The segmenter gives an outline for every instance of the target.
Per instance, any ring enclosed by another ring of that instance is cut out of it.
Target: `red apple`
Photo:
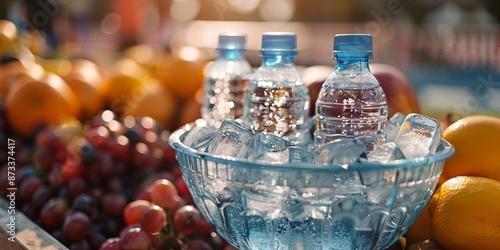
[[[382,63],[372,63],[370,66],[370,70],[379,82],[385,93],[388,105],[388,116],[392,117],[397,111],[405,114],[414,113],[420,113],[420,108],[417,96],[409,80],[401,70],[394,66]]]

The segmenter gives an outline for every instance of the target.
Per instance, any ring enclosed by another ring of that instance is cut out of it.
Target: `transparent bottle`
[[[309,116],[309,105],[310,99],[308,90],[295,66],[294,61],[297,54],[296,41],[296,34],[287,32],[267,32],[262,35],[262,44],[260,55],[263,59],[261,65],[255,72],[249,83],[245,98],[244,121],[249,123],[252,128],[257,131],[267,131],[286,138],[293,144],[299,144],[306,137],[307,131],[307,120]]]
[[[219,55],[207,72],[204,83],[204,100],[201,111],[202,118],[210,122],[215,122],[220,124],[224,119],[235,119],[243,116],[243,100],[248,82],[253,70],[249,63],[244,56],[246,49],[246,34],[234,33],[219,34],[217,51]]]
[[[337,61],[334,71],[323,84],[318,96],[315,106],[316,112],[316,128],[314,134],[315,144],[323,144],[339,138],[355,138],[364,142],[368,151],[372,150],[375,146],[383,143],[385,139],[384,129],[387,119],[387,104],[384,92],[379,83],[370,70],[368,61],[373,58],[372,51],[372,37],[368,34],[343,34],[334,36],[333,51],[333,59]]]

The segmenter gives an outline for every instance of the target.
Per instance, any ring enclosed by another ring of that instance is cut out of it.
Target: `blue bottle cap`
[[[291,32],[267,32],[262,34],[262,40],[261,53],[273,52],[282,53],[296,55],[297,51],[296,34]]]
[[[220,33],[219,36],[218,45],[217,49],[220,50],[227,50],[225,49],[232,50],[245,50],[246,48],[246,41],[247,37],[246,34],[242,33]]]
[[[372,36],[369,34],[339,34],[334,37],[333,49],[334,59],[347,60],[356,60],[371,59],[373,58],[372,47]]]

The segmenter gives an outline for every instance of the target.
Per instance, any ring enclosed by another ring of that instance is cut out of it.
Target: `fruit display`
[[[233,249],[201,215],[183,179],[174,151],[168,144],[170,133],[181,126],[200,118],[203,79],[207,61],[200,57],[195,59],[183,57],[180,51],[159,51],[146,44],[141,44],[122,51],[112,62],[103,65],[89,59],[77,58],[43,58],[27,44],[22,44],[15,26],[10,21],[0,20],[0,97],[0,192],[4,199],[8,186],[9,157],[15,157],[16,208],[69,249],[95,249],[108,250],[131,249],[153,249],[228,250]],[[456,154],[447,160],[438,185],[431,199],[401,240],[390,249],[493,249],[500,244],[500,159],[494,143],[500,140],[500,118],[486,115],[472,115],[453,121],[449,117],[443,121],[443,138],[455,147]],[[387,64],[375,63],[370,68],[386,93],[390,116],[398,112],[406,114],[420,112],[419,101],[409,81],[401,70]],[[330,66],[314,65],[301,71],[311,97],[311,115],[314,115],[314,104],[321,85],[334,69]]]

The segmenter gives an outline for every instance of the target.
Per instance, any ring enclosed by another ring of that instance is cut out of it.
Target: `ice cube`
[[[197,119],[188,133],[185,134],[183,141],[185,145],[194,149],[203,150],[207,147],[214,135],[215,135],[216,127],[209,125],[206,120],[202,119]]]
[[[394,142],[388,142],[386,143],[381,145],[377,147],[368,154],[367,157],[368,161],[372,161],[379,162],[385,164],[391,161],[405,158],[403,154],[399,148],[398,148]]]
[[[263,217],[266,219],[275,219],[281,216],[282,214],[283,203],[290,188],[287,187],[275,186],[255,185],[252,187],[246,189],[242,191],[242,201],[246,212],[247,210],[247,215],[258,215]]]
[[[271,133],[265,132],[258,132],[254,137],[249,147],[247,154],[247,158],[251,160],[258,161],[263,161],[271,163],[288,163],[289,159],[289,153],[288,149],[289,145],[289,141],[280,136]]]
[[[416,114],[409,114],[405,119],[395,139],[395,144],[399,147],[406,159],[416,158],[435,153],[438,146],[441,140],[441,129],[439,121],[433,118],[424,115]]]
[[[406,116],[403,113],[397,112],[387,121],[385,129],[386,137],[386,142],[394,142],[395,139],[398,133],[400,128],[404,121]]]
[[[292,163],[313,163],[315,162],[315,158],[313,154],[307,150],[301,147],[296,146],[292,146],[288,148],[289,154],[289,162]]]
[[[346,165],[356,163],[360,157],[366,150],[365,144],[359,140],[353,139],[338,139],[321,145],[315,149],[313,153],[315,157],[316,163],[321,164],[335,164]]]
[[[253,140],[255,133],[251,128],[247,127],[240,123],[234,120],[224,120],[222,124],[215,134],[209,145],[207,149],[208,153],[216,155],[228,156],[242,158],[247,154],[247,150],[251,141]]]

